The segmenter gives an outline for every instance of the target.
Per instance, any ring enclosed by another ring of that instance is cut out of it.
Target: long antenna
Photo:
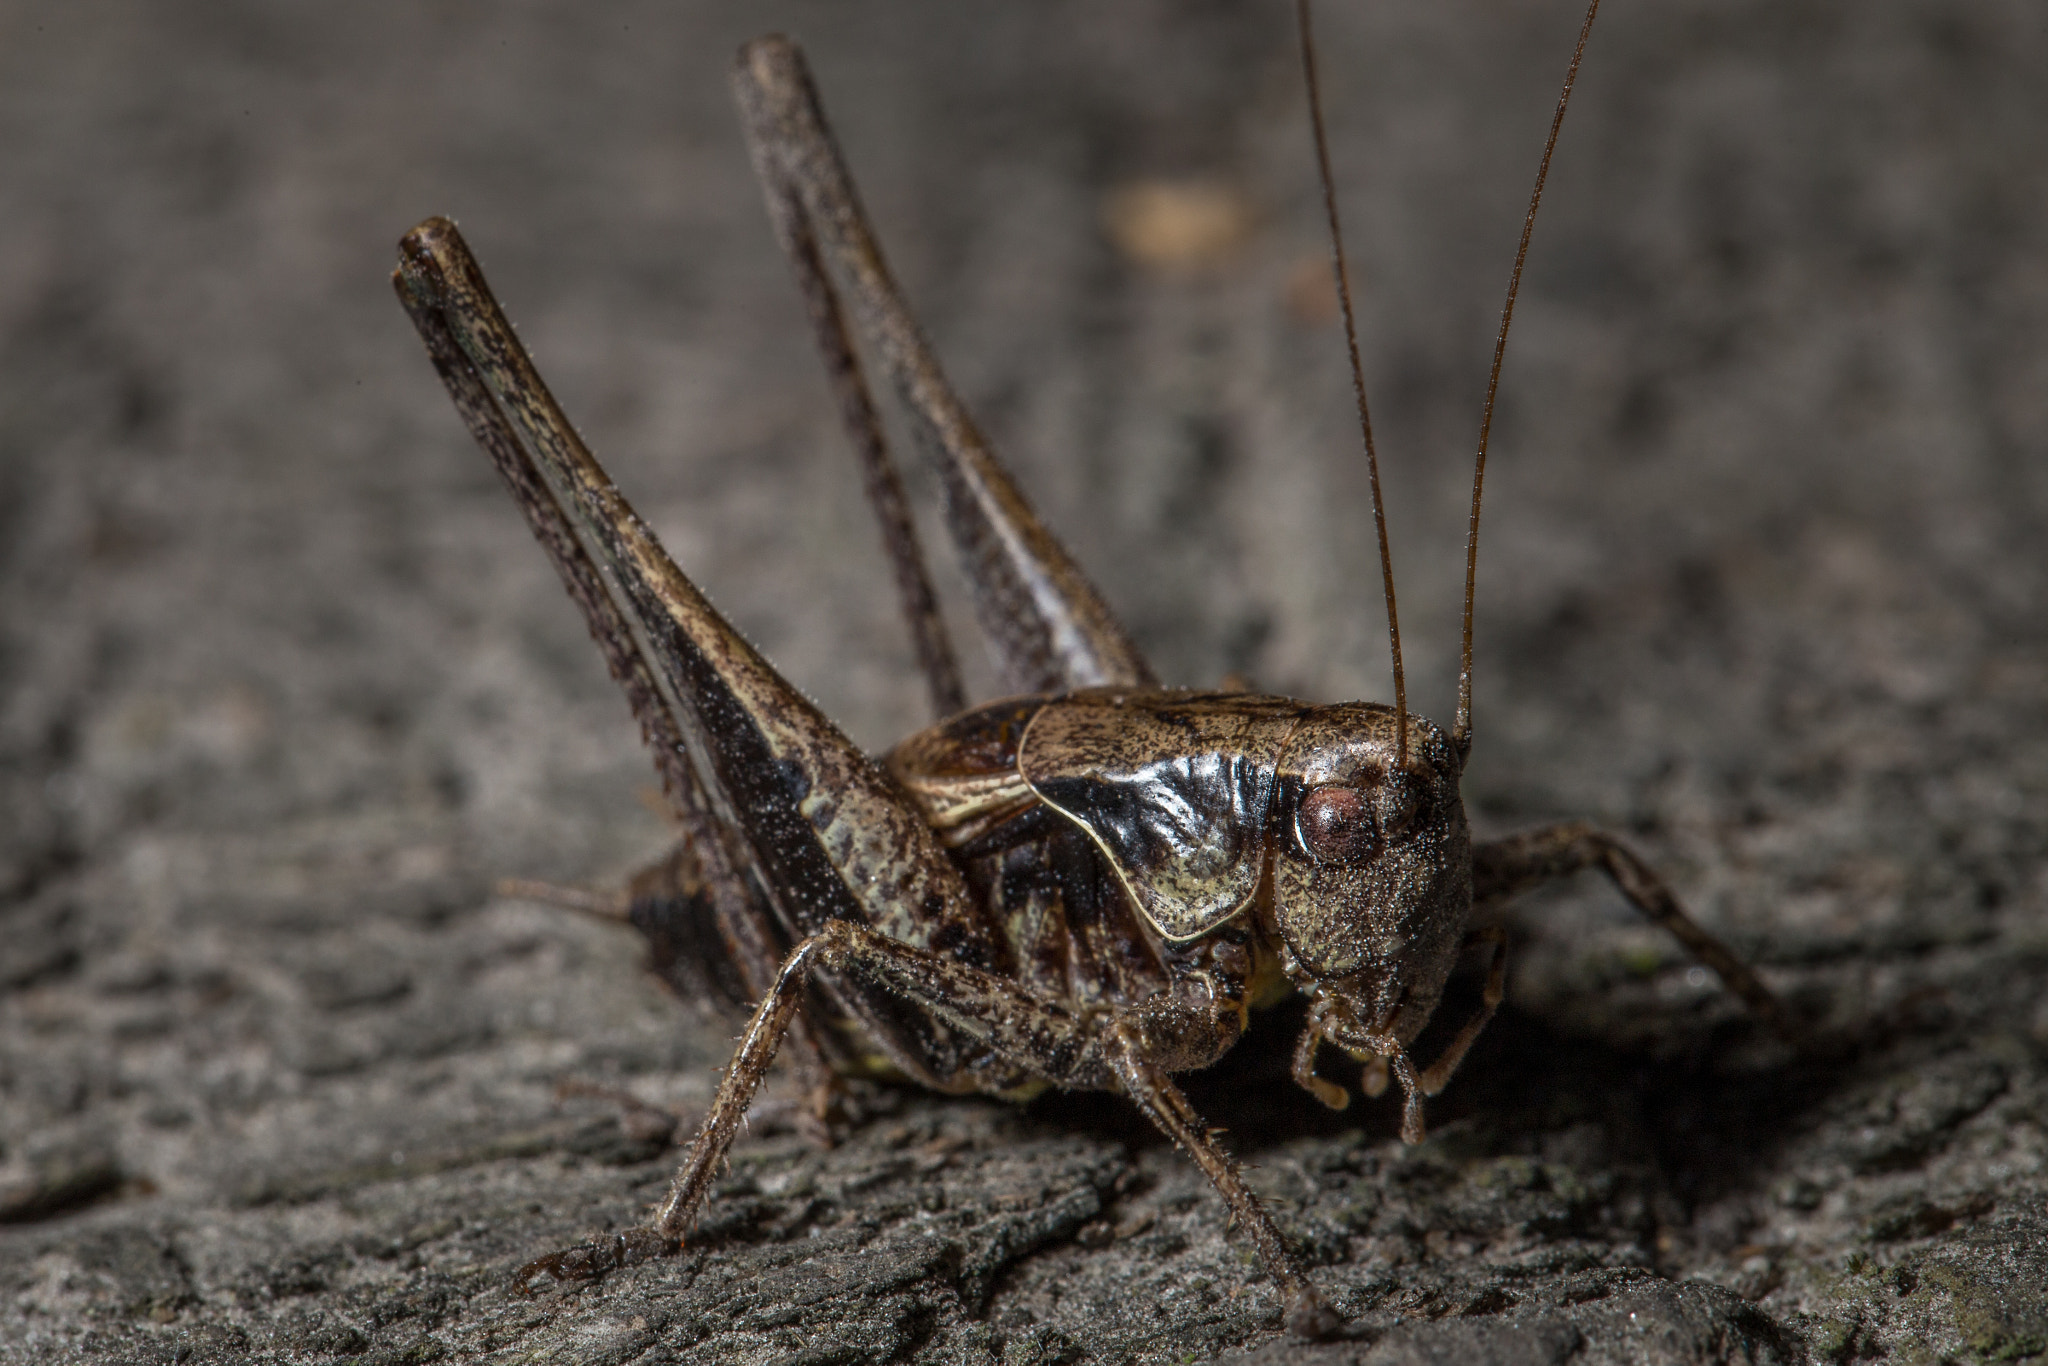
[[[1309,0],[1296,0],[1305,83],[1332,249],[1333,272],[1339,299],[1367,465],[1384,586],[1389,633],[1396,719],[1397,768],[1405,770],[1407,755],[1405,684],[1392,565],[1381,491],[1380,478],[1358,343],[1354,312],[1319,93]]]
[[[1458,702],[1452,738],[1461,755],[1469,752],[1471,737],[1471,692],[1473,624],[1479,520],[1488,446],[1508,334],[1543,189],[1581,61],[1601,0],[1590,0],[1561,89],[1526,214],[1502,314],[1488,382],[1477,449],[1468,535]]]

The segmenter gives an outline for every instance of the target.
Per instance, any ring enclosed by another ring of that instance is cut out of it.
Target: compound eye
[[[1372,851],[1377,840],[1370,798],[1366,793],[1351,787],[1333,785],[1312,789],[1301,800],[1296,822],[1297,834],[1303,849],[1318,862],[1333,863],[1351,862]]]

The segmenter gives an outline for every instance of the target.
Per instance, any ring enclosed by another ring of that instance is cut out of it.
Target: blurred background
[[[94,1200],[197,1207],[545,1109],[564,1069],[607,1069],[687,1099],[724,1050],[649,986],[625,937],[489,894],[499,875],[615,882],[666,839],[632,724],[546,563],[439,388],[387,285],[397,236],[429,213],[456,217],[565,407],[686,571],[859,742],[878,750],[928,720],[875,535],[745,156],[724,80],[736,44],[770,28],[800,39],[891,261],[956,382],[1024,484],[1173,683],[1209,684],[1230,670],[1311,698],[1387,697],[1384,622],[1288,5],[1243,3],[210,4],[0,4],[0,1162],[24,1220]],[[2040,531],[2048,509],[2048,20],[2031,0],[1863,2],[1613,4],[1593,37],[1539,222],[1501,393],[1480,566],[1476,746],[1466,792],[1483,833],[1581,814],[1632,831],[1716,929],[1799,979],[1837,1017],[2043,949],[2048,837],[2048,612]],[[1320,10],[1323,81],[1385,475],[1414,707],[1450,721],[1464,510],[1489,351],[1523,208],[1580,13],[1558,0],[1329,1]],[[1559,1028],[1653,1037],[1659,1006],[1711,996],[1665,944],[1583,888],[1524,930],[1515,1003]],[[2009,1000],[2007,1026],[2048,1038],[2048,1015]],[[961,650],[990,685],[966,615]]]

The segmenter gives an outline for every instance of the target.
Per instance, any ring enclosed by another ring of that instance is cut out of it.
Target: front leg
[[[1243,1026],[1237,1000],[1227,991],[1162,992],[1141,1006],[1086,1018],[1003,977],[897,941],[865,926],[835,920],[794,948],[741,1040],[689,1153],[648,1225],[537,1260],[520,1269],[514,1284],[531,1291],[542,1278],[564,1281],[596,1278],[611,1270],[679,1251],[795,1013],[808,975],[820,970],[921,1007],[984,1047],[1000,1061],[1068,1089],[1120,1089],[1201,1166],[1243,1224],[1286,1298],[1288,1327],[1304,1336],[1328,1334],[1340,1322],[1323,1303],[1263,1206],[1167,1073],[1170,1067],[1206,1064],[1232,1044]]]
[[[1215,1132],[1207,1126],[1155,1058],[1177,1040],[1160,1037],[1156,1022],[1150,1030],[1142,1017],[1124,1017],[1110,1026],[1109,1060],[1121,1088],[1151,1120],[1197,1163],[1227,1202],[1236,1221],[1244,1227],[1285,1297],[1286,1326],[1294,1335],[1314,1339],[1328,1337],[1340,1327],[1342,1320],[1319,1296],[1261,1202],[1243,1180],[1236,1162],[1215,1142]]]
[[[1729,990],[1740,996],[1753,1012],[1783,1038],[1796,1038],[1798,1031],[1781,1001],[1750,968],[1691,918],[1657,872],[1613,837],[1581,821],[1556,825],[1474,847],[1474,903],[1480,905],[1502,902],[1528,889],[1594,867],[1606,873],[1635,908],[1674,936],[1693,957],[1714,971]]]

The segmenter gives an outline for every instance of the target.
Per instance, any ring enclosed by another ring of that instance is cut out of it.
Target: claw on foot
[[[1325,1340],[1336,1336],[1343,1328],[1343,1319],[1325,1303],[1313,1286],[1302,1284],[1293,1289],[1288,1296],[1285,1318],[1286,1330],[1296,1338],[1313,1341]]]
[[[545,1256],[522,1266],[513,1276],[513,1288],[518,1294],[533,1295],[547,1287],[540,1283],[543,1276],[556,1285],[594,1281],[618,1269],[678,1253],[682,1245],[680,1239],[666,1237],[654,1229],[642,1227],[629,1230]]]

